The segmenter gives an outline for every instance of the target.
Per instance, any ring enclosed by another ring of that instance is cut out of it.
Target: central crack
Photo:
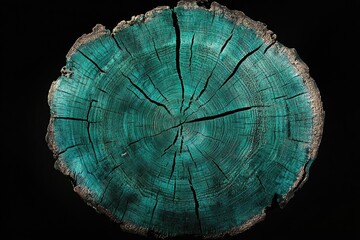
[[[189,124],[197,122],[206,121],[208,121],[220,118],[229,116],[239,112],[247,111],[252,109],[254,108],[263,107],[265,106],[248,106],[250,107],[245,107],[239,108],[232,110],[227,111],[219,114],[213,115],[197,118],[191,120],[187,120],[187,118],[183,121],[179,123],[178,124],[165,129],[155,134],[143,137],[137,140],[133,141],[128,144],[128,146],[130,146],[141,141],[142,140],[149,138],[158,136],[170,130],[175,128],[179,128],[172,143],[164,150],[162,155],[161,156],[165,155],[168,150],[173,146],[175,145],[178,139],[181,139],[182,144],[180,145],[183,145],[184,138],[182,134],[183,134],[183,124]]]

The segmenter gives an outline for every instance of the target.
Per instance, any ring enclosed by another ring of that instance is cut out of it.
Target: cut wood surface
[[[52,84],[49,94],[51,117],[48,129],[47,141],[56,159],[55,167],[73,179],[74,189],[88,204],[118,222],[123,229],[145,235],[149,233],[158,237],[184,235],[200,235],[206,237],[220,237],[227,233],[232,235],[243,231],[264,218],[266,209],[275,201],[283,207],[307,178],[310,165],[316,157],[322,133],[324,115],[319,92],[306,66],[292,49],[287,48],[276,41],[276,36],[261,23],[252,20],[239,11],[230,10],[213,1],[210,8],[201,7],[194,1],[181,1],[176,8],[161,7],[119,23],[112,32],[97,24],[92,33],[84,35],[78,39],[67,55],[66,65],[61,71],[62,75]]]

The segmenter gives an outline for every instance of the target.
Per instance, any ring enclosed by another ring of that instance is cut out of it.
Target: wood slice
[[[84,35],[78,39],[67,55],[66,65],[61,71],[62,75],[52,84],[48,97],[51,114],[47,137],[48,144],[56,159],[55,167],[73,179],[75,191],[90,205],[119,223],[123,229],[145,235],[149,233],[158,237],[185,235],[197,235],[205,237],[221,237],[227,233],[232,235],[243,231],[264,218],[266,209],[275,201],[284,206],[296,190],[307,180],[310,165],[316,157],[322,134],[324,114],[319,92],[306,66],[293,49],[286,48],[276,41],[276,36],[261,23],[252,20],[239,11],[230,10],[214,1],[209,9],[201,6],[195,1],[180,1],[176,8],[161,7],[119,23],[112,32],[97,24],[92,33]]]

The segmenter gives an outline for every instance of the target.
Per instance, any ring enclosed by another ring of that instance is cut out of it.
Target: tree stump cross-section
[[[286,48],[276,41],[276,36],[261,23],[252,20],[239,11],[232,10],[213,2],[209,8],[202,7],[195,1],[180,1],[174,9],[159,7],[142,15],[136,16],[129,21],[121,21],[111,32],[101,25],[96,25],[92,32],[79,38],[66,56],[66,65],[61,71],[61,75],[52,85],[48,97],[51,115],[47,136],[47,141],[56,158],[55,167],[73,179],[74,189],[86,202],[100,212],[109,216],[125,230],[145,235],[150,232],[157,237],[185,235],[198,235],[206,237],[220,237],[226,234],[238,234],[264,218],[266,208],[276,201],[282,206],[286,204],[293,194],[307,179],[310,165],[316,157],[322,133],[324,115],[319,92],[306,66],[293,49]]]

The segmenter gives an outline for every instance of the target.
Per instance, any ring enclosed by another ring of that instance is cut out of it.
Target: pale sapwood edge
[[[276,42],[276,36],[272,31],[267,29],[266,25],[260,22],[253,20],[246,16],[243,12],[235,10],[230,10],[226,7],[221,5],[216,2],[212,2],[209,10],[198,5],[196,0],[192,1],[181,1],[177,4],[185,9],[203,9],[217,15],[221,15],[238,25],[243,25],[248,28],[255,30],[257,35],[268,45],[272,48],[276,48],[281,52],[287,55],[289,60],[303,80],[304,84],[307,88],[309,93],[313,119],[313,126],[308,160],[298,173],[297,179],[287,193],[279,202],[280,206],[284,206],[293,197],[294,193],[297,189],[301,188],[308,178],[308,173],[305,165],[316,158],[322,136],[325,112],[324,114],[320,93],[315,82],[310,76],[308,67],[299,57],[294,49],[288,48]],[[127,222],[119,222],[109,211],[102,207],[94,201],[91,193],[85,186],[76,185],[74,189],[89,205],[99,212],[108,216],[115,221],[119,223],[121,228],[125,231],[142,235],[147,235],[149,228],[139,227]],[[75,180],[75,178],[62,159],[58,157],[59,150],[55,143],[54,134],[54,114],[52,112],[46,136],[46,140],[56,159],[55,167],[65,175],[69,176]],[[133,16],[130,21],[121,21],[113,30],[112,35],[136,23],[149,21],[163,11],[170,8],[167,6],[162,6],[137,16]],[[110,31],[105,29],[104,25],[98,24],[93,29],[93,33],[85,34],[79,38],[71,48],[66,57],[68,60],[73,55],[80,46],[95,40],[106,34],[110,34]],[[220,238],[227,234],[234,235],[241,233],[265,218],[265,208],[260,213],[241,225],[218,234],[211,234],[202,236],[205,238]],[[48,97],[49,106],[52,106],[53,94],[57,87],[57,81],[54,81],[51,86]],[[172,235],[154,233],[154,237],[163,238],[168,237]]]

